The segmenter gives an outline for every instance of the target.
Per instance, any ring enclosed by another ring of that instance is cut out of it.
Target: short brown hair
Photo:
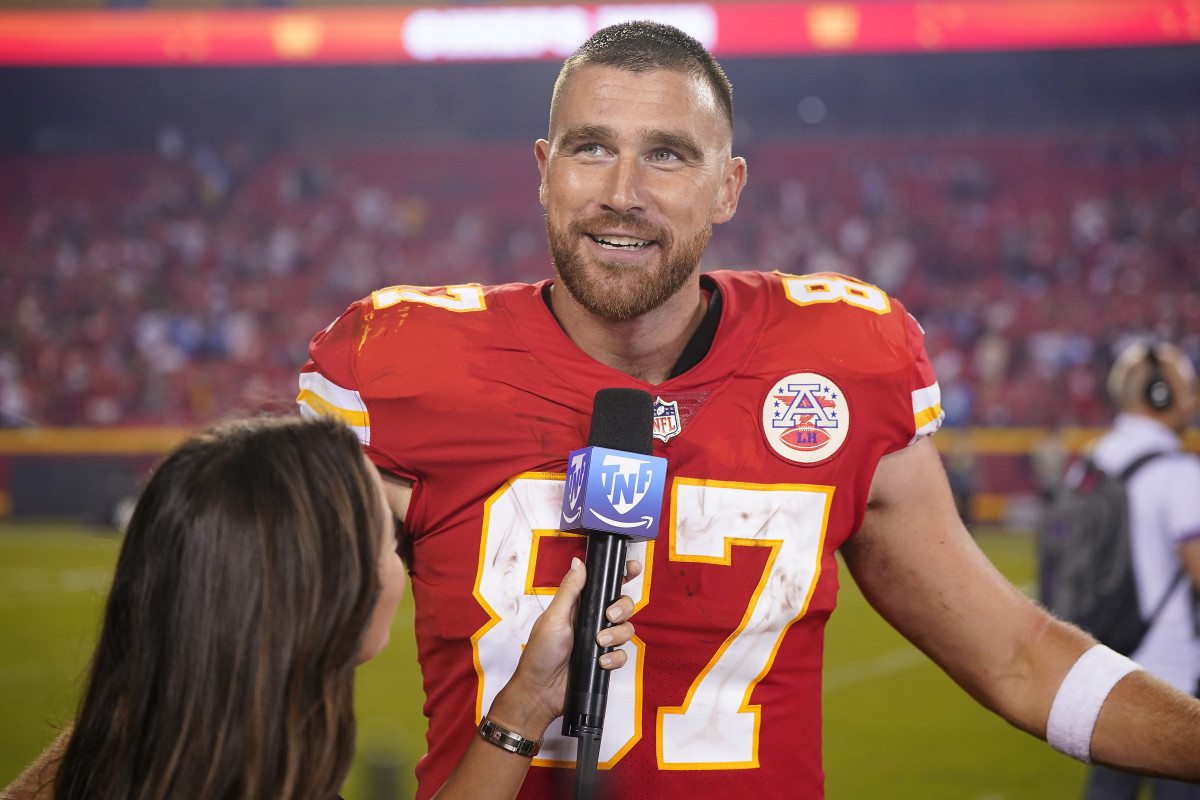
[[[565,61],[554,86],[551,107],[552,117],[567,78],[579,68],[590,65],[603,65],[638,73],[661,69],[679,71],[704,79],[711,88],[731,129],[733,125],[732,85],[720,65],[699,41],[674,27],[647,21],[619,23],[596,32]]]

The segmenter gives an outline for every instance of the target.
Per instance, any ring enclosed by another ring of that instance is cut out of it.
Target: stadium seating
[[[307,339],[356,298],[384,285],[535,280],[550,274],[537,191],[538,178],[528,144],[452,144],[251,153],[234,143],[224,148],[165,148],[163,153],[7,157],[0,166],[0,258],[0,416],[7,425],[192,425],[236,411],[290,401]],[[804,272],[833,269],[877,283],[905,303],[925,327],[952,425],[1065,426],[1102,424],[1108,413],[1099,391],[1112,351],[1131,335],[1172,337],[1200,359],[1200,129],[1185,127],[1111,132],[875,141],[756,142],[749,148],[750,180],[738,217],[717,231],[704,266]]]

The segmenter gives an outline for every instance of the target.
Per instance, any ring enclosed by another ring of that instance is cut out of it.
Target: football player
[[[931,435],[941,423],[939,392],[917,323],[895,298],[850,277],[698,270],[713,227],[733,217],[747,177],[747,163],[734,155],[731,87],[719,65],[696,41],[668,26],[632,22],[599,31],[564,64],[552,96],[548,136],[534,146],[555,277],[534,285],[390,287],[361,300],[312,341],[298,399],[305,413],[336,413],[355,427],[368,455],[383,472],[410,546],[417,640],[426,696],[428,754],[417,767],[422,799],[442,783],[516,663],[521,644],[571,555],[583,552],[583,539],[557,532],[567,454],[586,440],[593,395],[607,386],[648,390],[659,412],[654,453],[669,462],[665,523],[657,540],[630,546],[645,572],[626,589],[637,604],[638,637],[626,647],[631,666],[613,676],[599,762],[610,793],[634,800],[681,796],[821,798],[821,686],[823,628],[836,602],[839,550],[862,591],[879,612],[990,710],[1080,759],[1195,780],[1200,778],[1200,704],[1152,678],[1073,627],[1054,620],[1002,577],[977,548],[958,517]],[[571,780],[575,742],[550,732],[533,762],[521,798],[562,798]]]

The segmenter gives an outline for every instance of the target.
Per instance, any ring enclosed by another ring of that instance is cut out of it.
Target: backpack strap
[[[1162,611],[1170,598],[1186,574],[1185,568],[1181,565],[1167,590],[1166,590],[1149,616],[1145,621],[1145,629],[1134,648],[1135,650],[1140,645],[1142,640]]]
[[[1156,459],[1161,456],[1168,455],[1168,451],[1155,451],[1144,454],[1136,459],[1122,470],[1116,477],[1123,483],[1127,482],[1140,468],[1151,461]]]
[[[1150,615],[1145,619],[1143,632],[1131,651],[1136,650],[1164,608],[1186,573],[1185,567],[1181,565],[1166,591],[1159,600]],[[1155,451],[1141,455],[1119,473],[1118,479],[1124,484],[1144,465],[1161,456],[1168,455],[1170,451]]]

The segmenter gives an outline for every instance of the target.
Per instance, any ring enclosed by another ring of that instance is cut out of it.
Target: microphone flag
[[[560,529],[567,532],[600,531],[645,539],[657,538],[666,481],[667,463],[664,458],[601,447],[590,446],[572,452],[569,457],[567,475],[560,520]]]

